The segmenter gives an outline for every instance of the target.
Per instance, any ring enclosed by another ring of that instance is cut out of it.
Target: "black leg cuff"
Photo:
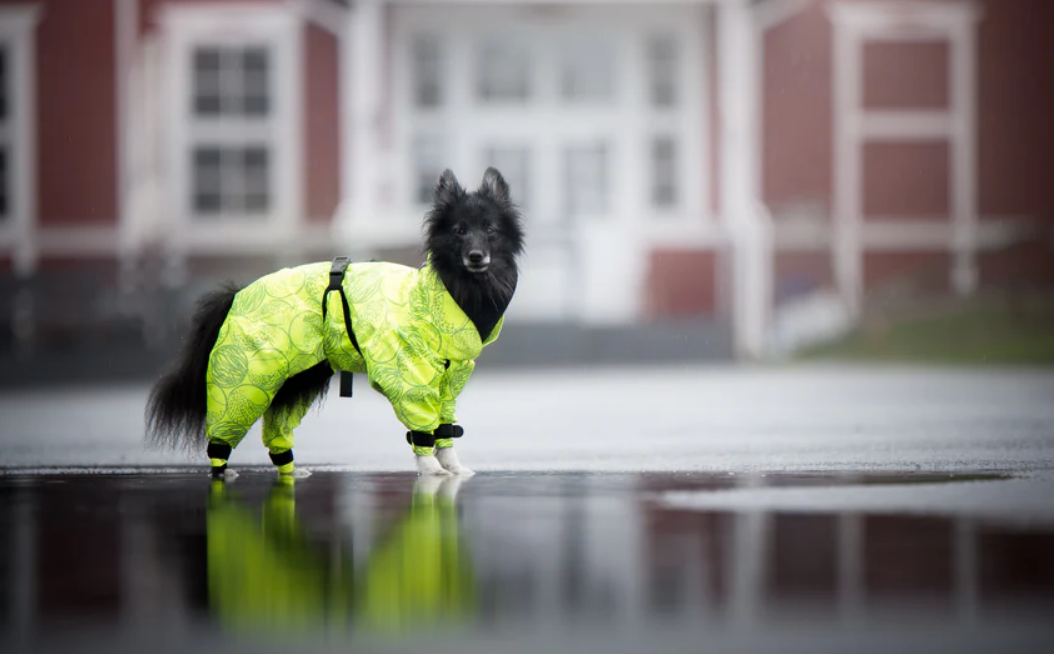
[[[415,446],[422,447],[434,447],[435,445],[436,436],[430,433],[415,431],[411,431],[406,433],[407,442]]]
[[[207,456],[211,459],[213,458],[226,460],[230,458],[232,451],[232,447],[228,444],[217,442],[210,442],[207,447]]]
[[[292,449],[283,452],[279,453],[271,453],[270,456],[272,463],[276,466],[280,466],[294,462],[294,457]]]

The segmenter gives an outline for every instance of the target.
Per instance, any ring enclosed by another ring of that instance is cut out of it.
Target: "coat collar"
[[[474,324],[452,297],[431,265],[430,257],[418,271],[417,290],[422,296],[423,302],[414,303],[419,307],[427,306],[428,316],[420,316],[433,324],[441,336],[441,344],[439,354],[444,358],[458,361],[476,359],[483,347],[497,340],[503,324],[504,316],[499,320],[486,339],[482,340]]]

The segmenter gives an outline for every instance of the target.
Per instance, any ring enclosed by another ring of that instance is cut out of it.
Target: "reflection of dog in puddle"
[[[426,628],[471,616],[476,610],[475,579],[465,543],[458,529],[456,498],[465,477],[421,477],[416,480],[409,508],[382,540],[374,545],[364,564],[356,569],[346,551],[327,547],[303,528],[296,513],[294,479],[282,475],[270,490],[259,514],[233,494],[231,486],[219,480],[213,481],[207,515],[208,596],[212,614],[226,627],[239,631],[290,635],[350,624],[386,632]]]

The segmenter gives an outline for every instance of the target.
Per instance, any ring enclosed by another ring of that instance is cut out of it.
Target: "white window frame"
[[[0,128],[0,141],[7,149],[8,216],[0,225],[0,251],[11,254],[16,274],[23,276],[30,274],[36,265],[38,254],[35,231],[36,215],[36,152],[35,29],[41,17],[40,7],[35,4],[0,6],[0,42],[7,50],[7,73],[9,88],[8,118]]]
[[[166,160],[170,181],[165,244],[173,255],[287,252],[303,240],[303,178],[303,87],[299,82],[303,68],[302,25],[296,12],[281,4],[261,3],[166,5],[161,16],[165,39],[166,107],[169,112]],[[269,114],[265,120],[247,120],[243,125],[228,119],[210,125],[193,115],[193,54],[198,47],[267,46],[271,77]],[[234,147],[263,143],[269,151],[270,198],[268,211],[262,214],[235,215],[224,213],[203,219],[194,210],[192,162],[194,148],[203,143]]]

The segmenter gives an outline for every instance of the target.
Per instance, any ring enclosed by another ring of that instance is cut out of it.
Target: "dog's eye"
[[[463,236],[465,235],[467,230],[466,229],[463,225],[459,225],[454,229],[454,233],[459,236]]]
[[[489,235],[493,235],[496,231],[496,228],[492,225],[487,225],[485,228],[485,232]]]

